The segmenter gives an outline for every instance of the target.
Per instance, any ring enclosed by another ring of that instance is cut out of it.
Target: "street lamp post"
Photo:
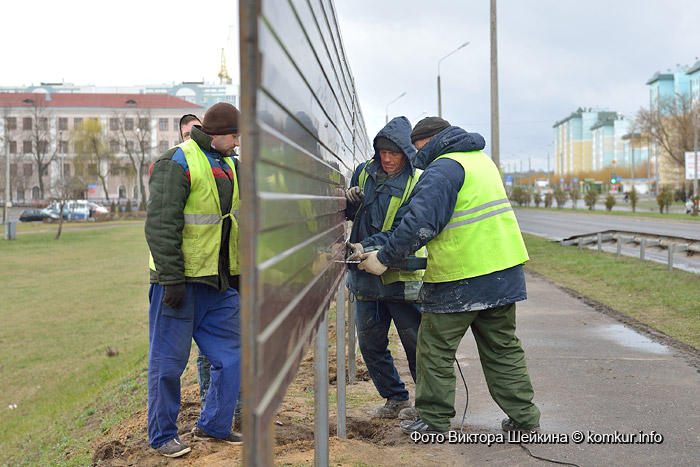
[[[442,61],[448,57],[469,44],[469,42],[465,42],[465,43],[459,46],[459,47],[440,59],[438,62],[437,88],[438,98],[438,115],[441,119],[442,117],[441,92],[440,66],[441,61]]]
[[[693,113],[694,141],[694,161],[693,194],[695,198],[698,198],[698,122],[698,113],[697,104],[692,106]],[[693,209],[692,214],[697,215],[698,213],[697,204],[693,203]]]
[[[10,182],[10,169],[9,146],[9,141],[6,136],[7,136],[7,130],[5,136],[6,137],[0,137],[3,141],[6,163],[5,190],[4,211],[4,215],[3,219],[5,224],[5,228],[6,236],[9,231],[9,211],[11,195]],[[7,125],[6,121],[4,125]]]
[[[428,112],[424,110],[424,111],[417,115],[413,120],[417,122],[421,116],[426,115]]]
[[[386,119],[385,123],[388,123],[388,109],[389,105],[393,103],[402,97],[406,95],[406,92],[403,92],[403,93],[391,101],[386,105]]]

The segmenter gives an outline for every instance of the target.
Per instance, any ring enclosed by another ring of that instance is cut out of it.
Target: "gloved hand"
[[[377,255],[379,250],[375,250],[368,253],[363,253],[359,258],[363,261],[358,265],[358,270],[363,270],[370,273],[378,276],[384,273],[388,268],[384,265],[377,259]]]
[[[360,259],[360,257],[364,252],[363,246],[359,243],[349,243],[345,244],[349,254],[347,256],[346,261],[355,261]]]
[[[364,198],[364,194],[359,186],[349,188],[346,192],[346,198],[348,202],[353,205],[359,204]]]
[[[165,293],[162,302],[170,308],[179,309],[184,305],[186,296],[186,287],[185,282],[181,284],[173,285],[168,285],[164,286]]]

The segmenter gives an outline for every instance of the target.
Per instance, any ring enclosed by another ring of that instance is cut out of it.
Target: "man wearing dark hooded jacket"
[[[370,375],[380,395],[387,400],[385,405],[375,409],[371,414],[378,418],[396,418],[402,409],[410,407],[409,394],[400,378],[388,347],[388,330],[393,319],[405,351],[412,377],[416,380],[416,340],[421,317],[420,305],[416,302],[421,283],[422,272],[389,271],[380,277],[357,270],[356,266],[350,264],[348,279],[349,290],[356,295],[356,317],[359,345]],[[347,192],[348,204],[345,217],[354,221],[350,239],[354,254],[350,259],[357,258],[365,250],[382,247],[392,226],[398,224],[405,209],[404,205],[419,176],[412,163],[416,151],[410,140],[411,124],[405,117],[398,117],[391,120],[374,138],[374,155],[372,159],[358,166],[351,180],[351,187]]]
[[[522,265],[528,257],[515,216],[505,193],[498,169],[488,156],[481,151],[485,145],[482,135],[467,132],[438,117],[428,117],[417,124],[410,137],[418,150],[414,165],[425,170],[412,193],[407,212],[379,252],[364,253],[359,269],[380,275],[387,269],[385,265],[404,257],[417,248],[427,244],[428,261],[421,293],[423,312],[418,338],[417,361],[416,408],[420,416],[417,421],[405,420],[401,425],[403,432],[444,432],[450,429],[450,419],[454,417],[455,379],[453,364],[457,348],[466,330],[471,326],[490,393],[494,400],[509,417],[501,422],[504,430],[539,431],[540,411],[532,402],[534,394],[520,341],[515,335],[515,303],[527,298]]]

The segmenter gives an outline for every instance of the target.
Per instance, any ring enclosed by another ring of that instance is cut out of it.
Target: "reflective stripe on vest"
[[[529,259],[514,213],[505,192],[498,170],[492,160],[480,150],[466,153],[451,153],[438,157],[455,160],[463,167],[465,175],[464,181],[458,195],[453,214],[450,220],[440,233],[428,243],[428,264],[424,278],[424,282],[446,282],[475,277],[506,269],[525,262]]]
[[[382,232],[388,231],[393,224],[397,211],[407,200],[416,184],[423,170],[415,169],[415,175],[409,175],[402,197],[398,197],[392,196],[386,213],[382,228]],[[405,282],[412,281],[421,281],[425,270],[411,271],[399,271],[389,270],[380,276],[384,285],[399,281]],[[367,168],[372,164],[373,160],[370,160],[363,168],[359,176],[358,184],[363,191],[365,186],[368,175]],[[426,257],[426,251],[424,246],[410,256]]]
[[[233,159],[229,157],[222,158],[230,167],[233,173],[233,190],[231,211],[222,216],[216,182],[208,158],[192,139],[178,145],[185,155],[190,175],[190,192],[184,210],[184,225],[182,233],[183,240],[181,248],[183,253],[186,277],[201,277],[219,275],[218,267],[223,219],[232,218],[229,239],[229,271],[233,276],[240,273],[238,248],[239,240],[238,215],[240,203],[236,169]],[[151,256],[150,267],[155,270],[155,265]]]
[[[450,222],[445,226],[443,230],[449,229],[476,222],[492,216],[500,214],[507,211],[512,211],[512,207],[507,198],[489,202],[479,206],[464,211],[456,212],[452,215]],[[507,204],[507,206],[502,207],[497,210],[487,212],[476,217],[454,222],[451,220],[457,218],[477,212],[482,211],[487,208],[494,206],[500,205],[502,204]]]

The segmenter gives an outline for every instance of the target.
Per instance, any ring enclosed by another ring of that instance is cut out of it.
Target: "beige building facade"
[[[76,198],[125,204],[128,199],[132,204],[147,197],[148,169],[156,158],[171,147],[180,143],[179,120],[182,115],[190,113],[202,118],[206,108],[167,94],[31,93],[0,93],[0,186],[0,198],[4,198],[6,182],[6,158],[10,159],[10,173],[11,201],[16,205],[43,204],[57,197],[57,190],[65,186],[69,179]],[[99,140],[99,157],[86,141],[87,127],[93,140]]]

